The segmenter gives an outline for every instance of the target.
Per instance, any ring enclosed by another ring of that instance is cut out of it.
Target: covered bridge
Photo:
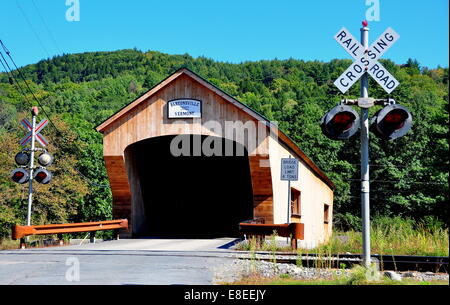
[[[328,238],[331,232],[333,194],[334,184],[301,150],[296,144],[270,121],[188,69],[183,68],[175,72],[143,95],[116,113],[95,129],[103,134],[104,158],[113,196],[113,218],[128,218],[131,227],[125,236],[221,237],[238,235],[238,222],[256,218],[262,219],[267,223],[287,223],[288,196],[287,181],[280,181],[280,158],[296,158],[299,162],[299,180],[291,182],[290,222],[304,222],[305,244],[311,246]]]

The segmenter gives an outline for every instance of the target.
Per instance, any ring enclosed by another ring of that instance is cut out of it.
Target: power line
[[[51,57],[49,53],[45,47],[30,21],[26,15],[24,11],[17,0],[16,0],[16,4],[19,9],[24,17],[29,26],[36,37],[39,43],[49,58]]]
[[[416,181],[410,181],[406,180],[402,181],[400,180],[396,181],[384,180],[370,180],[371,184],[372,182],[383,183],[399,183],[403,182],[412,184],[416,184],[435,185],[445,185],[449,183],[441,182],[434,182]],[[348,180],[356,182],[357,181],[361,181],[361,179],[348,179]]]
[[[0,43],[3,49],[10,59],[19,75],[25,84],[28,90],[32,95],[44,113],[51,124],[57,132],[57,135],[62,137],[63,138],[65,137],[62,133],[56,126],[50,118],[49,114],[47,113],[42,105],[28,84],[24,76],[19,68],[18,68],[9,51],[1,39],[0,38]],[[75,171],[81,176],[90,184],[98,187],[107,188],[110,186],[108,185],[104,185],[96,183],[92,181],[89,178],[74,167]],[[3,55],[1,51],[0,52],[1,56],[10,70],[16,82],[19,84],[15,78],[9,65]],[[54,138],[56,146],[59,146],[57,141]],[[23,92],[21,88],[22,93],[23,95]],[[79,149],[78,146],[77,149]],[[66,169],[68,169],[67,166]]]
[[[51,121],[50,117],[44,108],[31,89],[29,85],[21,71],[16,64],[11,55],[10,52],[4,44],[2,40],[0,38],[0,43],[3,49],[10,59],[16,69],[16,70],[28,89],[28,90],[36,101],[44,113],[48,118],[49,121],[57,131],[58,135],[61,135],[61,133],[54,123]]]
[[[53,42],[57,48],[60,54],[62,55],[63,53],[60,48],[55,38],[46,23],[45,20],[40,12],[40,11],[37,6],[34,0],[32,0],[32,2],[43,24],[47,31]]]
[[[9,78],[10,83],[15,87],[18,92],[22,94],[25,100],[30,106],[31,107],[33,106],[26,96],[26,95],[20,84],[17,80],[12,72],[12,71],[9,66],[8,63],[4,57],[0,49],[0,54],[2,59],[0,60],[4,69],[7,74]],[[5,65],[6,63],[6,67]]]

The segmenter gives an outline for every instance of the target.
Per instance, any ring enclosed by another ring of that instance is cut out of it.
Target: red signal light
[[[393,140],[403,136],[411,129],[412,125],[412,116],[407,108],[398,104],[389,104],[375,114],[371,121],[370,130],[375,133],[378,137],[389,140]]]
[[[36,176],[36,180],[40,181],[44,180],[47,176],[48,175],[44,172],[39,172]]]
[[[397,109],[390,112],[384,117],[383,121],[387,124],[391,125],[394,129],[398,129],[402,128],[405,122],[408,117],[407,113],[401,109]]]
[[[344,131],[352,127],[352,125],[356,118],[355,117],[352,113],[348,112],[342,112],[335,115],[332,120],[335,125],[336,123],[336,127],[343,131]]]
[[[52,177],[52,174],[44,168],[43,167],[39,167],[41,168],[38,168],[34,175],[34,179],[39,183],[43,184],[47,184],[51,181]]]
[[[321,122],[320,124],[323,134],[329,138],[335,140],[345,140],[349,138],[354,135],[359,128],[359,116],[357,112],[349,106],[343,104],[339,104],[328,112],[321,118]]]
[[[12,180],[17,183],[23,184],[29,181],[29,177],[28,173],[25,169],[21,168],[16,168],[18,169],[13,170],[11,177]]]
[[[18,181],[24,177],[25,175],[24,173],[19,171],[20,172],[16,172],[13,176],[13,179]]]

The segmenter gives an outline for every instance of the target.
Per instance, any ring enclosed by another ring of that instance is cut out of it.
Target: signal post
[[[334,83],[343,94],[360,78],[360,98],[356,100],[345,99],[337,106],[324,115],[321,120],[321,127],[324,134],[332,140],[344,140],[350,138],[360,127],[361,151],[361,203],[363,254],[363,263],[367,268],[370,264],[370,192],[369,169],[369,130],[379,137],[388,140],[392,140],[405,135],[412,125],[412,115],[405,107],[397,104],[393,99],[379,99],[369,98],[368,74],[372,76],[382,87],[389,94],[400,84],[378,61],[382,54],[394,44],[400,37],[393,29],[389,28],[369,47],[368,41],[369,35],[368,21],[363,21],[361,31],[361,44],[356,40],[347,29],[343,28],[333,37],[355,60],[349,67]],[[382,104],[384,108],[377,112],[369,124],[369,108]],[[349,105],[358,105],[361,109],[361,116]]]
[[[36,141],[42,146],[45,147],[48,143],[44,136],[39,133],[48,123],[47,119],[42,120],[39,124],[36,124],[36,119],[39,112],[37,107],[32,107],[31,111],[32,117],[32,122],[30,123],[27,119],[23,119],[21,123],[28,132],[20,142],[21,146],[26,146],[30,141],[30,148],[24,149],[16,155],[15,160],[20,167],[13,170],[11,177],[13,181],[20,184],[24,184],[28,182],[27,217],[27,225],[31,226],[31,213],[33,193],[33,179],[42,184],[48,184],[52,178],[52,174],[45,168],[53,163],[53,156],[49,154],[45,148],[36,148]],[[36,168],[34,163],[35,153],[39,151],[43,152],[38,156],[38,162],[40,166]]]

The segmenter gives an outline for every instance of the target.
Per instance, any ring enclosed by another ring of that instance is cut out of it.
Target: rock
[[[384,272],[384,276],[385,276],[395,281],[401,281],[402,279],[400,275],[393,271],[386,271]]]
[[[349,236],[343,235],[339,236],[337,236],[335,237],[343,243],[347,243],[349,239]]]

